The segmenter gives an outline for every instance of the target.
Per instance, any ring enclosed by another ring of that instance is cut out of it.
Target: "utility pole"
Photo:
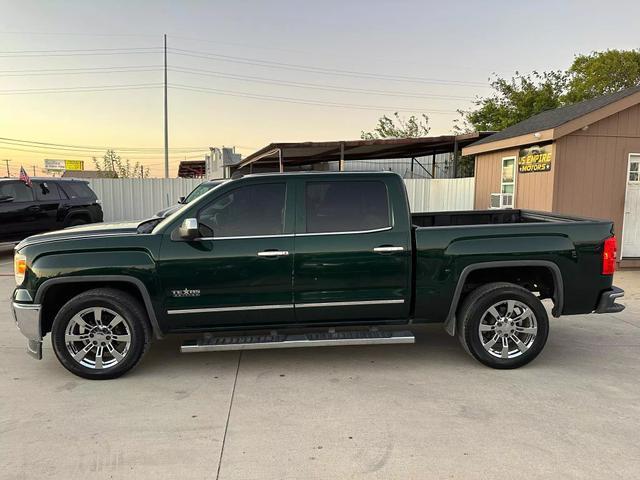
[[[12,160],[8,159],[1,160],[6,163],[6,165],[7,177],[11,177],[10,176],[9,162]]]
[[[34,164],[33,169],[33,175],[35,178],[36,174],[36,168]]]
[[[169,166],[168,143],[168,112],[167,89],[167,36],[168,35],[164,34],[164,144],[165,166],[165,178],[169,178]]]

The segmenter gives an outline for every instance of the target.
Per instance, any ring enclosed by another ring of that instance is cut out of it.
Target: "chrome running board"
[[[357,345],[397,344],[415,343],[415,336],[409,331],[387,331],[369,330],[367,331],[335,331],[298,334],[280,334],[276,332],[266,335],[224,336],[205,336],[199,339],[187,341],[181,346],[181,353],[188,353],[218,351],[267,349],[284,348],[319,347]]]

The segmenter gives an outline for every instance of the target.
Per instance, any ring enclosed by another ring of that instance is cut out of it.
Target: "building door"
[[[631,154],[629,158],[629,164],[627,174],[627,185],[625,201],[623,232],[623,242],[621,256],[627,258],[640,257],[640,154]]]

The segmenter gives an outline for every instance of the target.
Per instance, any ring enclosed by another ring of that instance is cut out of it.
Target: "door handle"
[[[404,247],[400,246],[379,246],[381,247],[376,247],[372,250],[377,253],[382,253],[395,252],[404,251]]]
[[[258,257],[273,257],[288,256],[290,252],[286,251],[271,250],[267,250],[266,251],[262,251],[257,253]]]
[[[27,211],[33,213],[33,212],[37,212],[41,210],[41,208],[39,206],[35,205],[27,208]]]

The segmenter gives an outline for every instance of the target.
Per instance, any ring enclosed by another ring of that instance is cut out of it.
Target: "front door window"
[[[231,237],[260,236],[278,235],[284,233],[284,216],[286,187],[285,183],[270,183],[245,186],[237,188],[215,200],[199,212],[198,217],[201,233],[205,237],[214,237],[218,238]]]

